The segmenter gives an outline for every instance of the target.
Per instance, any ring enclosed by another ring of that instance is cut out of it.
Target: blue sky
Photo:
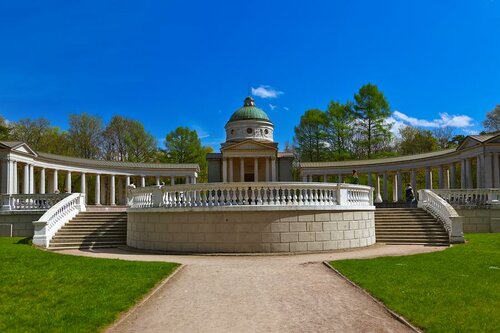
[[[257,105],[266,111],[275,124],[275,141],[292,141],[294,127],[306,109],[314,108],[325,109],[330,100],[347,101],[364,84],[370,82],[379,86],[389,101],[396,126],[406,123],[432,128],[437,126],[454,125],[457,134],[479,132],[486,113],[500,103],[500,4],[497,0],[455,1],[171,1],[0,1],[0,114],[12,122],[27,117],[47,117],[53,125],[67,129],[69,113],[85,112],[101,116],[105,122],[117,114],[140,120],[161,143],[166,133],[178,126],[188,126],[197,129],[204,142],[217,148],[224,139],[224,124],[253,89]]]

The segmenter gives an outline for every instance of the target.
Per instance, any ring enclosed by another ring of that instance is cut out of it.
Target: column
[[[40,194],[45,194],[46,190],[45,185],[46,172],[45,168],[41,168],[40,173]]]
[[[115,187],[115,175],[110,175],[110,203],[112,206],[116,205]],[[159,180],[159,177],[158,178]]]
[[[175,185],[175,176],[172,176],[170,177],[171,183],[172,186]]]
[[[192,177],[191,175],[191,182],[192,184],[196,184],[197,182],[197,178],[194,174]]]
[[[71,171],[69,171],[67,172],[66,181],[66,187],[65,189],[67,193],[71,193],[72,191],[72,184],[71,175]]]
[[[411,170],[410,180],[411,186],[413,189],[415,196],[417,192],[416,177],[416,170],[414,169]]]
[[[495,188],[500,188],[500,170],[499,153],[494,153],[493,155],[493,159],[494,185]]]
[[[23,194],[29,194],[30,187],[29,186],[29,165],[27,164],[25,164],[23,170]],[[10,193],[10,190],[9,191]]]
[[[127,190],[130,184],[130,176],[126,176],[126,185],[125,183]]]
[[[381,203],[383,201],[381,196],[380,189],[380,175],[378,174],[376,174],[376,194],[375,203]]]
[[[438,187],[439,189],[443,189],[444,187],[444,172],[443,167],[444,166],[440,165],[438,167]]]
[[[13,185],[12,181],[13,175],[13,162],[10,160],[6,159],[1,161],[2,165],[1,172],[1,182],[2,188],[0,189],[2,194],[12,194],[13,192]]]
[[[53,184],[52,193],[56,193],[59,192],[58,187],[58,171],[56,168],[53,173]]]
[[[95,192],[95,205],[99,206],[100,204],[101,206],[101,199],[100,201],[101,196],[100,189],[100,174],[96,174]]]
[[[398,197],[399,190],[398,189],[399,185],[398,181],[399,179],[398,174],[399,170],[397,173],[393,174],[393,182],[392,186],[393,198],[393,202],[398,202],[399,198]]]
[[[338,176],[338,181],[339,183],[343,183],[343,176],[344,175],[340,174]]]
[[[465,169],[466,171],[465,183],[466,189],[473,188],[472,179],[472,174],[471,159],[467,158],[465,163],[466,165]]]
[[[12,170],[12,176],[13,182],[11,192],[13,194],[18,194],[19,187],[18,184],[18,176],[17,161],[13,161]]]
[[[102,205],[106,205],[108,203],[107,198],[106,177],[103,177],[103,181],[99,183],[101,188],[100,191],[101,193],[100,202]]]
[[[372,173],[370,172],[368,172],[367,177],[367,184],[368,186],[372,186]]]
[[[304,182],[308,182],[308,175],[303,175],[302,178],[303,183]]]
[[[141,176],[141,187],[145,187],[146,185],[146,181],[145,176]]]
[[[450,187],[450,170],[448,169],[444,169],[444,187],[445,189],[449,189]]]
[[[425,176],[425,183],[426,189],[432,189],[432,169],[431,167],[427,167],[426,169]]]
[[[396,177],[397,181],[397,187],[398,189],[397,194],[398,192],[397,201],[400,202],[398,201],[403,201],[403,195],[404,187],[402,183],[402,178],[401,171],[397,171]]]
[[[34,184],[35,180],[34,175],[34,166],[35,165],[31,164],[29,166],[29,175],[30,173],[29,180],[29,192],[30,194],[34,194],[35,192],[35,188]]]
[[[451,163],[449,166],[450,175],[450,179],[449,188],[454,189],[456,188],[456,167],[455,163]]]
[[[328,176],[329,175],[325,174],[323,176],[323,182],[326,183],[328,182]]]
[[[259,177],[258,168],[259,167],[258,158],[255,158],[254,161],[254,181],[257,182],[258,182]]]
[[[85,196],[85,203],[87,200],[86,181],[86,174],[84,173],[81,174],[80,185],[80,192],[84,194]]]
[[[160,177],[158,176],[156,176],[156,186],[160,186]]]
[[[233,166],[233,158],[229,158],[229,182],[233,182],[234,181],[233,178],[234,173]]]
[[[270,180],[270,161],[268,157],[266,157],[265,160],[265,179],[268,183]]]
[[[383,201],[387,202],[388,200],[388,177],[387,172],[384,172],[383,175]]]
[[[461,160],[461,189],[466,189],[466,160]]]
[[[484,186],[484,155],[481,154],[476,157],[477,161],[476,170],[476,188],[483,188]]]
[[[493,186],[493,172],[492,168],[493,158],[493,154],[491,153],[486,153],[484,157],[484,180],[483,187],[488,188],[492,188]]]
[[[222,180],[224,183],[227,182],[227,159],[225,158],[223,158],[222,169],[223,169],[222,172]]]
[[[245,176],[244,163],[244,159],[242,156],[240,159],[240,182],[244,182],[245,180]]]
[[[273,182],[277,181],[276,170],[276,158],[274,157],[272,157],[271,162],[271,178]]]

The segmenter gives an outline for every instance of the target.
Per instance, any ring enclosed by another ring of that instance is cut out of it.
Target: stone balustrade
[[[490,204],[499,204],[500,194],[500,189],[496,188],[479,188],[475,189],[436,189],[432,191],[442,198],[450,204],[460,206],[479,207],[484,206]]]
[[[418,207],[422,208],[430,213],[442,223],[449,235],[450,243],[464,243],[463,228],[463,219],[448,202],[439,196],[431,190],[419,190],[418,192],[419,196]]]
[[[29,211],[46,210],[50,208],[55,205],[55,204],[69,195],[70,194],[12,194],[0,195],[1,201],[0,211]]]
[[[373,206],[373,187],[345,184],[291,183],[261,182],[253,183],[223,183],[195,184],[168,186],[153,186],[129,190],[129,206],[133,209],[156,208],[160,207],[169,208],[190,208],[251,206],[268,207],[292,206],[310,209],[317,209],[323,207],[330,209],[337,207],[350,208]]]

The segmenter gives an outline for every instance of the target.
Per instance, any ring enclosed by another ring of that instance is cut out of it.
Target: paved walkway
[[[137,308],[117,326],[107,332],[319,332],[409,332],[408,328],[390,316],[383,308],[339,277],[321,263],[325,260],[401,255],[442,250],[442,247],[404,246],[389,246],[377,245],[372,247],[353,251],[303,255],[217,256],[159,255],[137,253],[114,249],[99,250],[95,252],[75,250],[60,251],[64,253],[105,258],[118,258],[128,260],[179,262],[186,265],[181,271],[146,302]]]

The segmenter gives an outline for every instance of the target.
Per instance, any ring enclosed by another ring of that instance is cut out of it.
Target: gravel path
[[[180,262],[186,266],[147,301],[133,310],[117,325],[109,329],[108,332],[411,332],[408,328],[392,317],[378,304],[339,277],[323,265],[321,261],[349,258],[365,258],[381,256],[410,254],[442,250],[442,247],[404,246],[387,246],[377,245],[368,248],[352,251],[316,254],[293,255],[219,256],[159,255],[138,253],[115,249],[88,251],[73,250],[61,251],[70,254],[130,260]]]

